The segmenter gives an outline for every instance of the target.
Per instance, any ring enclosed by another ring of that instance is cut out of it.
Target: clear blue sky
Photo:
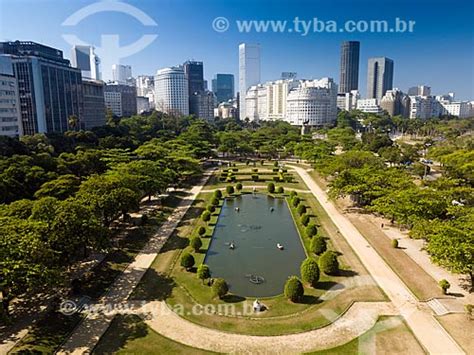
[[[339,80],[339,47],[342,40],[361,40],[361,55],[359,88],[365,96],[367,58],[374,56],[387,56],[395,61],[394,86],[406,91],[409,86],[424,84],[431,86],[434,93],[439,94],[454,91],[459,99],[474,99],[474,28],[474,5],[472,0],[419,0],[375,1],[327,0],[289,1],[277,0],[128,0],[126,2],[142,10],[157,22],[158,27],[147,27],[128,15],[112,12],[97,13],[85,19],[72,29],[61,26],[62,22],[74,12],[96,1],[86,0],[0,0],[0,40],[32,40],[62,49],[69,58],[70,46],[61,36],[66,33],[73,33],[85,41],[98,45],[102,34],[119,34],[121,43],[126,45],[134,42],[144,34],[158,34],[158,38],[149,46],[140,52],[122,60],[122,64],[132,64],[134,76],[141,74],[153,74],[160,68],[181,63],[188,59],[204,61],[205,77],[209,81],[215,73],[234,73],[238,84],[238,43],[243,42],[259,42],[262,47],[262,80],[278,79],[282,71],[297,71],[299,78],[315,78],[329,76]],[[396,17],[416,21],[414,33],[390,33],[384,34],[370,33],[310,33],[304,37],[296,33],[239,33],[235,24],[235,20],[283,20],[292,21],[295,16],[307,20],[317,17],[322,20],[335,20],[341,22],[348,20],[392,20]],[[226,33],[217,33],[211,28],[212,20],[219,16],[227,17],[232,25]],[[108,79],[108,68],[101,68]]]

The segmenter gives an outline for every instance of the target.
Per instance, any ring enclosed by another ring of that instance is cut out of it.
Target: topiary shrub
[[[300,216],[304,214],[305,212],[306,214],[306,209],[307,209],[305,205],[303,204],[299,204],[297,208],[297,212]]]
[[[280,186],[276,189],[276,193],[281,194],[285,193],[284,192],[284,188],[281,186]]]
[[[215,279],[213,284],[212,285],[212,293],[214,297],[219,297],[220,299],[226,295],[228,291],[228,286],[225,280],[221,278],[216,278],[218,279]]]
[[[278,161],[275,161],[273,164],[274,167],[278,167]]]
[[[243,185],[241,183],[237,183],[236,185],[236,189],[239,193],[243,188]]]
[[[305,229],[305,235],[309,238],[311,238],[317,234],[317,227],[313,224],[315,223],[310,223]]]
[[[226,190],[227,194],[231,195],[232,194],[234,193],[234,187],[230,185],[226,187]]]
[[[295,276],[291,276],[286,282],[284,288],[284,294],[286,298],[293,302],[297,302],[301,300],[304,294],[304,289],[302,284],[300,280]]]
[[[298,196],[294,196],[291,201],[292,206],[296,208],[299,204],[301,201],[299,197]]]
[[[212,214],[208,211],[204,211],[201,215],[201,219],[205,222],[206,222],[210,221],[211,215]]]
[[[198,266],[197,273],[198,278],[202,280],[204,284],[204,280],[209,279],[211,276],[209,267],[205,264],[202,264]]]
[[[210,212],[210,213],[214,213],[216,209],[217,208],[213,205],[208,205],[206,208],[206,210]]]
[[[447,294],[448,289],[450,288],[450,283],[445,279],[443,279],[438,282],[440,283],[438,283],[443,292],[443,294]]]
[[[327,244],[325,238],[321,236],[317,236],[312,239],[310,245],[310,251],[316,254],[316,255],[320,255],[324,253],[327,249]]]
[[[267,187],[267,191],[270,193],[274,193],[275,191],[275,184],[273,183],[268,183]]]
[[[206,228],[202,226],[201,225],[198,229],[198,235],[202,237],[204,234],[205,236],[206,230]]]
[[[196,253],[200,251],[200,249],[202,246],[202,241],[200,237],[195,237],[190,240],[190,245],[194,250]]]
[[[301,276],[303,281],[309,283],[312,287],[316,287],[317,282],[319,281],[320,273],[319,268],[317,262],[314,258],[306,258],[302,263],[300,269]]]
[[[272,172],[277,172],[280,170],[277,168],[272,168]]]
[[[259,175],[255,174],[252,175],[252,180],[254,181],[258,181],[259,179]]]
[[[222,197],[222,191],[220,190],[215,190],[213,194],[213,197],[219,199],[223,198]]]
[[[289,195],[292,200],[296,195],[297,197],[297,192],[292,190]]]
[[[310,220],[310,219],[309,215],[305,214],[303,214],[300,218],[300,220],[303,225],[303,226],[307,226]]]
[[[181,266],[185,268],[187,270],[191,269],[194,265],[195,264],[195,260],[193,256],[189,253],[184,253],[181,257],[181,263],[180,261]]]
[[[394,248],[398,248],[399,244],[398,240],[396,239],[392,239],[391,242],[392,247]]]
[[[252,168],[252,172],[257,173],[258,171],[258,169],[256,168]]]
[[[319,259],[319,264],[321,271],[328,275],[335,275],[338,273],[339,269],[339,264],[338,262],[336,253],[332,251],[328,250],[328,251],[324,252]]]
[[[272,179],[273,181],[278,182],[280,181],[280,177],[276,176],[273,176]]]
[[[233,173],[234,172],[238,172],[240,170],[237,168],[232,168]]]
[[[219,204],[219,200],[220,202],[219,198],[215,197],[214,196],[211,200],[211,204],[214,206],[218,206]]]
[[[262,166],[264,165],[265,161],[263,160],[261,160],[260,163]]]

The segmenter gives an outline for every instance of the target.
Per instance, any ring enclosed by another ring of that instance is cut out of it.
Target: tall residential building
[[[83,98],[84,107],[83,114],[83,121],[81,124],[81,128],[88,130],[94,127],[106,125],[106,110],[104,92],[104,82],[97,80],[86,78],[82,78]]]
[[[100,80],[100,72],[99,68],[100,60],[98,56],[94,52],[94,47],[90,46],[82,45],[76,45],[72,47],[71,54],[71,65],[81,70],[82,77],[90,78],[96,80]]]
[[[435,117],[439,117],[442,112],[442,107],[439,101],[435,97],[429,96],[410,96],[410,107],[409,118],[428,119]]]
[[[393,60],[385,57],[378,57],[374,58],[369,58],[368,62],[367,83],[367,98],[375,98],[379,100],[385,95],[386,91],[393,88],[393,81],[394,65]]]
[[[106,85],[104,89],[104,95],[106,107],[111,110],[115,116],[122,117],[129,117],[137,114],[137,100],[136,87],[134,86],[112,83]]]
[[[336,122],[337,114],[337,86],[331,78],[324,78],[319,80],[304,81],[300,82],[300,86],[291,90],[287,96],[286,121],[293,125],[304,126],[322,126],[332,124]]]
[[[381,109],[387,111],[388,114],[393,117],[394,116],[399,115],[403,117],[409,117],[410,107],[410,100],[408,96],[403,93],[398,89],[394,88],[396,89],[388,90],[387,91],[380,101],[380,105]]]
[[[112,67],[112,81],[116,82],[118,84],[125,85],[130,84],[130,82],[132,78],[132,69],[130,65],[113,64]]]
[[[255,44],[241,43],[239,46],[239,91],[240,95],[239,114],[241,119],[247,118],[245,101],[247,90],[252,86],[260,83],[260,44]]]
[[[430,96],[431,94],[431,87],[423,85],[418,85],[420,86],[410,87],[408,90],[408,95],[411,96]]]
[[[63,58],[63,54],[60,50],[29,41],[0,42],[0,54],[6,54],[11,55],[15,76],[18,82],[21,116],[23,128],[23,134],[29,135],[37,133],[62,132],[77,127],[70,127],[69,118],[74,115],[78,118],[80,125],[83,118],[83,104],[82,81],[80,69],[71,67],[69,60]]]
[[[189,102],[188,81],[186,77],[182,66],[174,67],[161,69],[157,71],[154,82],[155,90],[155,106],[156,110],[163,112],[174,114],[189,115]]]
[[[225,102],[233,99],[235,94],[234,93],[234,75],[230,74],[216,74],[212,82],[212,90],[216,97],[217,103]]]
[[[468,101],[456,101],[454,93],[448,93],[450,94],[436,96],[436,101],[439,102],[440,108],[440,115],[452,116],[456,116],[460,118],[467,118],[474,117],[474,114],[472,102]]]
[[[360,42],[356,41],[346,41],[341,44],[340,72],[340,78],[339,93],[343,93],[343,94],[351,92],[353,90],[358,90],[359,64]]]
[[[190,100],[190,111],[197,117],[211,122],[214,118],[215,96],[211,91],[202,91],[200,92],[194,92]]]
[[[17,137],[22,135],[22,129],[20,113],[20,102],[18,92],[17,80],[14,76],[13,66],[11,57],[7,55],[0,55],[0,136],[4,136]]]

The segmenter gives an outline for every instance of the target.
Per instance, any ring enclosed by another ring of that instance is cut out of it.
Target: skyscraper
[[[14,70],[14,74],[18,81],[18,87],[21,111],[21,116],[24,134],[29,135],[37,133],[63,132],[69,129],[79,128],[70,126],[69,117],[76,116],[81,124],[83,117],[83,98],[81,70],[71,67],[69,60],[63,58],[63,54],[61,50],[29,41],[16,41],[14,42],[0,42],[0,54],[7,54],[11,56]]]
[[[183,67],[179,66],[177,67],[173,67],[161,69],[157,71],[154,82],[155,92],[155,106],[156,110],[167,113],[187,115],[189,114],[189,102],[188,81],[186,78]]]
[[[356,41],[347,41],[341,44],[340,76],[339,93],[348,93],[352,90],[358,90],[359,62],[360,42]]]
[[[188,82],[188,95],[190,96],[194,93],[204,91],[204,82],[203,67],[203,63],[198,61],[186,61],[183,66],[185,75]]]
[[[17,80],[14,76],[13,66],[11,57],[7,55],[0,55],[0,136],[4,135],[5,136],[16,137],[22,135],[22,130],[20,112],[19,98],[18,93]]]
[[[216,74],[212,82],[212,89],[217,99],[217,103],[225,102],[234,98],[234,75],[230,74]]]
[[[423,85],[421,85],[414,87],[410,87],[408,90],[408,95],[411,96],[418,96],[416,95],[423,96],[430,96],[431,94],[431,87]]]
[[[375,98],[379,101],[383,97],[387,90],[393,89],[393,77],[394,65],[393,60],[385,57],[377,57],[375,58],[369,58],[368,62],[367,83],[367,98]]]
[[[246,106],[245,101],[247,89],[252,86],[260,83],[260,44],[255,44],[241,43],[239,46],[239,90],[240,96],[239,111],[240,119],[244,119],[246,116],[245,108]]]
[[[90,78],[96,80],[100,80],[100,75],[99,68],[100,60],[98,56],[94,53],[94,47],[90,46],[74,45],[71,51],[71,66],[81,69],[82,77]]]
[[[130,65],[127,65],[116,64],[112,65],[112,80],[117,83],[119,84],[123,84],[124,85],[129,83],[129,79],[133,78],[132,77],[132,69]]]

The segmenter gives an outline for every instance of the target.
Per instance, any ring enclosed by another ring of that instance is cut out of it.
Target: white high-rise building
[[[410,105],[409,118],[427,119],[440,116],[442,109],[440,102],[434,97],[430,96],[410,96]]]
[[[185,76],[184,70],[182,66],[174,67],[161,69],[157,71],[154,82],[155,92],[155,106],[156,110],[168,113],[175,113],[185,115],[189,115],[189,105],[188,82]]]
[[[240,118],[243,119],[248,116],[246,112],[246,93],[249,88],[260,83],[260,44],[255,44],[241,43],[239,46],[239,85],[240,103],[239,101]]]
[[[152,76],[145,75],[141,75],[136,78],[137,94],[137,96],[147,97],[149,101],[150,108],[154,108],[154,77]]]
[[[116,82],[116,83],[125,85],[129,83],[132,78],[132,69],[130,65],[113,64],[112,67],[112,81]]]
[[[436,96],[436,100],[440,103],[440,114],[443,115],[456,116],[460,118],[466,118],[473,117],[474,112],[472,110],[472,103],[469,101],[456,101],[454,93],[449,93],[448,95],[444,95]]]
[[[287,96],[286,121],[293,125],[322,126],[334,123],[337,118],[337,86],[331,78],[324,78],[319,80],[301,81],[300,86],[291,90]]]
[[[10,56],[4,55],[0,55],[0,135],[15,137],[21,136],[23,132],[22,128],[20,112],[20,102],[17,81],[14,75],[12,60]]]
[[[76,45],[72,47],[71,54],[71,66],[81,69],[81,73],[82,77],[90,78],[96,80],[100,80],[100,72],[99,68],[100,60],[98,56],[94,52],[94,47],[85,45]]]
[[[349,92],[343,93],[339,93],[337,97],[337,105],[338,109],[348,111],[355,110],[357,107],[357,103],[360,98],[360,94],[358,90],[352,90]]]

